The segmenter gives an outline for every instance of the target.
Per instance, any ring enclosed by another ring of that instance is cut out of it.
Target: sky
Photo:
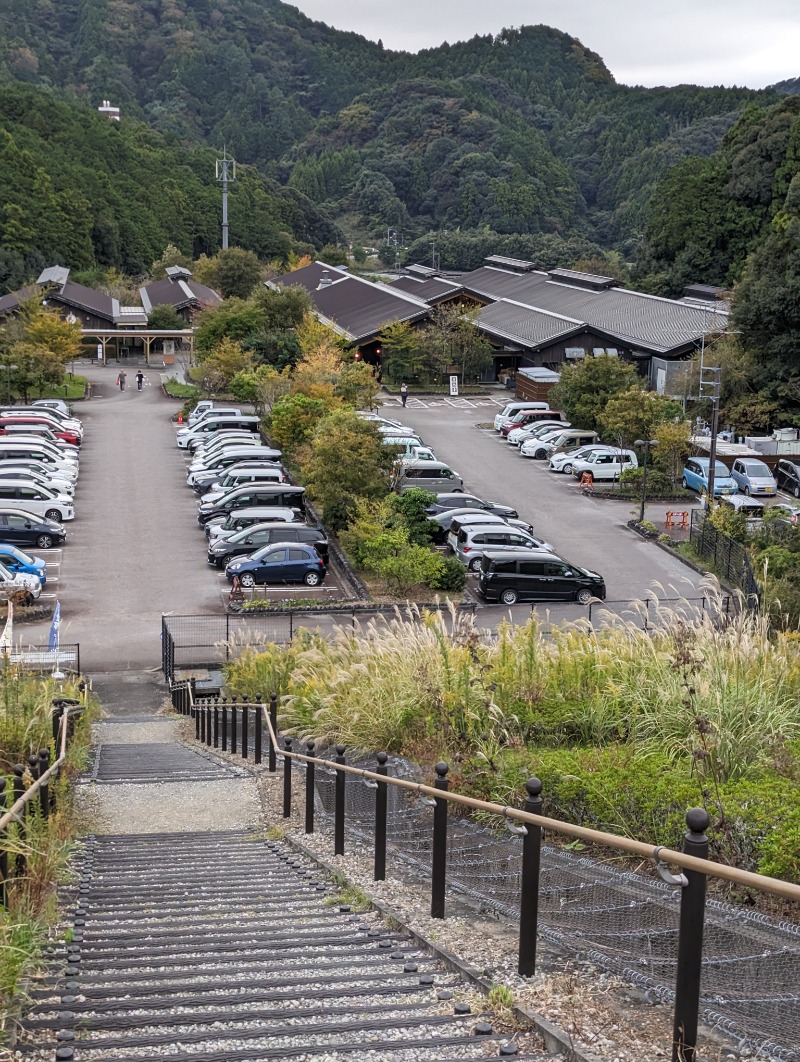
[[[288,0],[308,16],[338,29],[355,31],[372,40],[382,40],[386,49],[414,51],[497,32],[506,27],[545,24],[575,36],[588,48],[600,55],[618,83],[645,86],[686,84],[763,87],[785,79],[800,77],[800,1],[788,0],[675,0],[657,5],[654,0],[495,0],[406,0],[402,3],[384,3],[374,0]]]

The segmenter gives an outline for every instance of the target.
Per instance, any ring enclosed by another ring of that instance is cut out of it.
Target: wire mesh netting
[[[561,949],[618,975],[666,1003],[674,999],[678,938],[680,888],[547,844],[542,850],[539,920],[539,935]],[[800,1062],[800,926],[711,899],[707,904],[701,996],[702,1020],[735,1039],[743,1050],[762,1053],[781,1062]],[[521,838],[451,814],[449,818],[447,888],[478,900],[482,907],[517,920],[520,897]],[[392,857],[430,876],[433,808],[408,791],[388,787],[387,846]],[[362,780],[349,776],[346,782],[346,829],[364,840],[372,840],[376,795]],[[318,817],[328,830],[332,828],[335,771],[318,765],[315,776]],[[419,770],[403,759],[390,760],[390,775],[421,782]],[[351,764],[374,770],[372,760]]]

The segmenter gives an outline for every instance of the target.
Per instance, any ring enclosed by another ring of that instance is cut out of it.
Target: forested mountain
[[[600,57],[569,35],[543,26],[525,27],[411,54],[390,51],[355,34],[337,31],[276,0],[5,0],[0,44],[0,77],[61,90],[94,106],[106,97],[122,107],[123,124],[138,118],[177,143],[184,141],[229,148],[240,162],[252,164],[318,203],[352,237],[375,240],[389,228],[400,229],[406,244],[434,229],[578,237],[630,252],[643,227],[650,193],[669,166],[687,156],[711,154],[749,101],[778,97],[743,89],[645,89],[617,86]]]
[[[220,190],[214,176],[214,154],[210,149],[182,144],[176,137],[158,134],[137,121],[111,122],[86,105],[59,99],[51,92],[0,81],[0,293],[22,285],[44,267],[58,262],[76,270],[112,266],[132,276],[145,272],[170,242],[190,254],[213,253],[220,247]],[[230,222],[240,244],[257,252],[262,259],[283,258],[299,244],[321,245],[337,239],[337,231],[310,201],[295,189],[281,187],[252,168],[241,168],[230,204]]]

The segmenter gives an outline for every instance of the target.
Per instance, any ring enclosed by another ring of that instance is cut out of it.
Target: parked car
[[[394,489],[399,493],[414,488],[430,491],[437,494],[441,492],[457,493],[463,490],[463,481],[459,475],[443,462],[435,461],[410,461],[400,465],[394,478],[393,483]]]
[[[541,438],[559,429],[563,429],[571,426],[569,421],[560,421],[544,419],[524,426],[512,428],[506,437],[508,444],[514,446],[519,447],[526,441],[532,438]]]
[[[0,460],[4,455],[21,456],[42,461],[63,469],[70,470],[77,478],[79,464],[76,452],[66,452],[47,441],[33,436],[25,435],[23,436],[8,436],[0,437]]]
[[[305,488],[286,484],[250,484],[232,490],[212,503],[201,503],[198,510],[198,523],[202,526],[215,516],[224,515],[236,509],[271,505],[305,510]]]
[[[778,503],[769,507],[767,511],[770,514],[775,514],[780,519],[792,524],[796,524],[800,522],[800,506],[794,505],[787,503]]]
[[[216,540],[208,546],[208,562],[218,567],[224,567],[233,557],[250,555],[268,545],[280,543],[299,543],[313,546],[327,565],[329,557],[328,540],[322,530],[294,522],[265,522],[248,527],[234,533],[229,537]]]
[[[38,470],[29,465],[4,462],[0,462],[0,479],[7,479],[28,480],[39,485],[47,487],[62,495],[74,496],[75,482],[66,478],[60,478]]]
[[[638,461],[635,453],[630,450],[615,449],[607,451],[598,451],[582,459],[573,461],[573,476],[579,480],[585,472],[591,475],[593,481],[618,481],[622,473],[638,467]]]
[[[74,519],[74,503],[71,496],[60,494],[53,490],[26,480],[0,479],[0,505],[16,507],[58,523]]]
[[[82,439],[82,434],[62,428],[55,420],[45,415],[37,416],[19,412],[10,411],[0,415],[0,434],[10,434],[16,432],[23,432],[42,434],[46,437],[51,436],[55,440],[77,447],[81,445]]]
[[[71,416],[71,411],[69,406],[64,400],[58,399],[37,399],[33,401],[32,405],[39,407],[54,409],[59,411],[67,416]]]
[[[227,538],[244,529],[268,522],[276,522],[304,524],[303,514],[296,509],[278,506],[258,506],[256,507],[234,510],[229,515],[214,518],[205,525],[204,530],[207,539],[211,542]]]
[[[42,586],[46,585],[46,564],[45,560],[27,553],[15,545],[8,543],[0,543],[0,563],[13,573],[17,572],[38,577]]]
[[[792,494],[796,498],[800,498],[800,464],[786,459],[781,459],[777,464],[775,471],[775,476],[778,488]]]
[[[548,470],[568,475],[572,473],[574,461],[586,459],[592,454],[598,452],[606,452],[616,448],[605,444],[590,444],[559,452],[551,456]]]
[[[247,587],[258,585],[279,585],[285,583],[304,583],[309,586],[317,586],[322,584],[326,575],[326,565],[313,546],[277,544],[267,546],[251,555],[231,561],[224,570],[230,583],[237,575],[242,586]]]
[[[594,598],[605,599],[606,589],[602,575],[570,563],[562,558],[531,551],[521,551],[512,553],[487,551],[483,555],[478,581],[478,590],[488,602],[500,602],[509,606],[519,601],[542,600],[574,600],[586,605]]]
[[[50,520],[42,519],[34,514],[21,509],[7,507],[0,509],[0,541],[21,546],[35,546],[41,549],[49,549],[63,544],[68,536],[62,525]]]
[[[0,408],[0,415],[13,415],[18,414],[29,415],[47,419],[54,427],[73,432],[83,437],[84,431],[82,422],[76,418],[65,415],[59,410],[39,407],[34,405],[26,406],[8,406]]]
[[[193,427],[210,416],[220,417],[225,416],[231,416],[235,417],[243,415],[241,408],[229,406],[217,406],[211,403],[207,406],[203,403],[198,403],[189,415],[187,422],[189,427]]]
[[[521,445],[520,450],[521,456],[542,460],[549,459],[554,453],[599,442],[599,435],[595,432],[582,429],[569,428],[562,431],[557,431],[539,440],[531,439]]]
[[[229,463],[225,462],[209,469],[200,469],[190,473],[187,482],[197,494],[204,495],[212,485],[220,481],[231,471],[246,466],[252,469],[278,470],[285,477],[285,472],[280,464],[268,459],[262,459],[258,456],[251,458],[237,454],[235,459]]]
[[[193,461],[189,468],[186,484],[193,485],[195,481],[211,472],[218,474],[227,468],[245,462],[253,464],[262,462],[271,465],[277,465],[280,461],[280,452],[267,447],[259,446],[238,445],[225,448],[209,456],[205,461]]]
[[[410,448],[408,454],[399,456],[398,463],[405,464],[412,463],[416,461],[437,461],[436,455],[432,449],[421,445],[415,445]]]
[[[533,410],[523,410],[518,413],[508,422],[501,427],[500,432],[502,436],[507,437],[512,430],[546,422],[555,424],[567,422],[564,414],[559,411],[537,409]]]
[[[709,457],[694,457],[687,460],[683,471],[682,483],[683,487],[702,493],[708,491],[708,477],[710,462]],[[738,494],[738,485],[732,477],[728,468],[722,461],[715,461],[714,495]]]
[[[734,460],[731,470],[731,476],[736,482],[740,490],[746,495],[777,495],[777,482],[769,468],[764,462],[754,458],[743,457]]]
[[[552,545],[503,523],[487,525],[465,525],[461,527],[456,538],[455,555],[470,571],[475,572],[479,569],[484,552],[511,552],[519,550],[540,551],[551,555],[554,551]]]
[[[19,572],[12,572],[0,562],[0,598],[7,600],[13,593],[21,593],[26,601],[30,603],[41,595],[42,585],[38,576]]]
[[[475,522],[474,518],[479,517],[485,522],[491,523],[497,520],[506,522],[528,533],[533,533],[533,527],[529,523],[515,518],[499,516],[492,511],[473,507],[459,507],[446,510],[429,517],[433,522],[433,540],[440,543],[445,542],[454,521],[462,517],[471,522]]]
[[[176,433],[176,440],[178,447],[183,449],[194,450],[210,439],[214,434],[228,430],[243,430],[256,435],[260,434],[261,419],[256,416],[216,416],[212,413],[207,417],[203,418],[193,427],[180,428]]]
[[[283,483],[288,481],[281,466],[265,464],[256,468],[249,466],[242,468],[235,466],[231,469],[226,471],[223,477],[219,477],[200,492],[204,502],[212,503],[234,488],[251,483]]]
[[[398,456],[403,457],[413,457],[414,451],[423,446],[421,439],[417,436],[413,435],[403,436],[396,436],[384,435],[381,440],[386,446],[390,446],[396,449]]]
[[[723,496],[720,499],[720,504],[728,507],[741,514],[745,517],[745,523],[748,531],[756,531],[761,525],[765,510],[764,504],[756,499],[740,494]]]
[[[495,415],[494,422],[494,426],[496,431],[500,432],[504,424],[509,423],[520,411],[527,410],[539,409],[546,410],[550,408],[547,402],[530,402],[514,400],[505,404],[502,410]]]
[[[518,532],[533,536],[533,527],[524,521],[515,519],[505,520],[492,513],[481,510],[468,510],[449,517],[449,526],[446,532],[446,541],[452,550],[456,552],[458,536],[462,527],[474,528],[481,526],[495,526],[499,523],[507,526]]]
[[[481,499],[474,495],[463,493],[454,493],[448,494],[440,493],[436,501],[426,508],[427,515],[433,517],[450,509],[471,507],[475,509],[489,511],[504,518],[518,518],[519,514],[513,507]]]

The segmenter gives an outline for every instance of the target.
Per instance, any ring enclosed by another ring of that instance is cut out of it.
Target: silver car
[[[479,570],[484,552],[490,552],[539,551],[545,554],[551,554],[555,551],[550,544],[504,523],[492,524],[464,525],[459,532],[455,550],[457,557],[469,570],[475,572]]]
[[[754,458],[745,457],[734,460],[731,472],[731,476],[745,495],[750,496],[762,495],[773,496],[777,494],[777,483],[770,469],[764,462]]]

